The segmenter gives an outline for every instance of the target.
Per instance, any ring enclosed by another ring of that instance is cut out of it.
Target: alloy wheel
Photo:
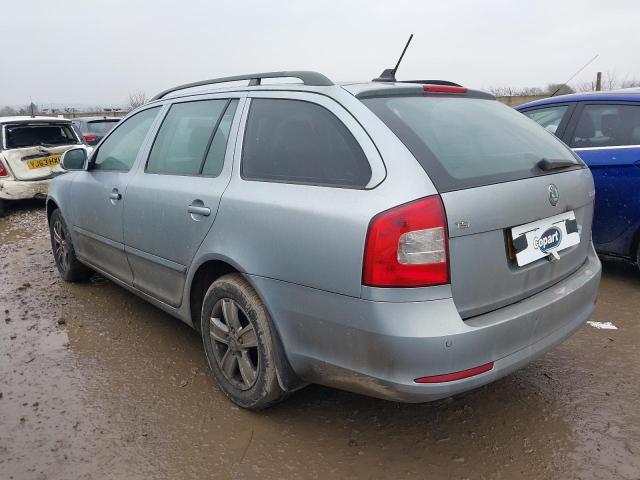
[[[69,269],[69,246],[62,223],[60,219],[56,219],[53,226],[53,244],[54,256],[58,265],[63,272],[67,272]]]
[[[223,298],[216,303],[213,309],[210,320],[210,329],[209,333],[211,338],[216,361],[226,379],[236,387],[242,390],[247,390],[254,385],[258,377],[259,365],[258,341],[255,329],[247,316],[234,300],[227,298]]]

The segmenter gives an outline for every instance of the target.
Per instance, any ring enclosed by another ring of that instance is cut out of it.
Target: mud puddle
[[[67,284],[58,279],[51,257],[44,211],[39,205],[28,205],[0,222],[0,478],[28,479],[267,478],[505,478],[640,479],[640,386],[640,275],[623,265],[606,265],[595,322],[612,322],[618,330],[605,330],[584,326],[574,337],[526,368],[498,382],[456,398],[425,405],[397,404],[315,386],[299,391],[278,407],[259,413],[245,412],[232,405],[217,388],[208,372],[199,336],[186,326],[110,282],[98,279],[79,285]]]

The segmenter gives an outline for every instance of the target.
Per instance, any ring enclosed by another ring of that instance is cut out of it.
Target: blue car
[[[595,216],[592,230],[595,247],[599,254],[626,260],[640,265],[640,87],[615,91],[572,94],[544,99],[521,105],[515,108],[535,121],[569,145],[591,169],[596,188]]]

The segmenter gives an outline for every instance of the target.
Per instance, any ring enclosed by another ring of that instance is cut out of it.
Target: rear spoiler
[[[446,88],[430,88],[433,87],[441,87],[446,86],[441,83],[427,84],[420,83],[412,84],[407,84],[403,82],[383,84],[378,88],[374,88],[359,92],[355,96],[360,99],[378,97],[401,96],[416,96],[420,95],[437,96],[448,96],[457,97],[462,95],[466,98],[478,98],[490,100],[496,100],[495,96],[484,91],[468,89],[454,91],[459,85],[450,85],[452,90],[448,92]]]

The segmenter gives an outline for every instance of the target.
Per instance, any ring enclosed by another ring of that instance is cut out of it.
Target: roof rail
[[[262,79],[275,78],[296,78],[301,79],[304,85],[313,86],[331,86],[335,84],[327,77],[320,73],[312,71],[280,71],[276,72],[269,72],[223,77],[184,84],[162,91],[150,100],[152,101],[160,99],[173,92],[185,89],[206,85],[231,82],[245,80],[249,80],[249,86],[255,86],[261,84]]]

